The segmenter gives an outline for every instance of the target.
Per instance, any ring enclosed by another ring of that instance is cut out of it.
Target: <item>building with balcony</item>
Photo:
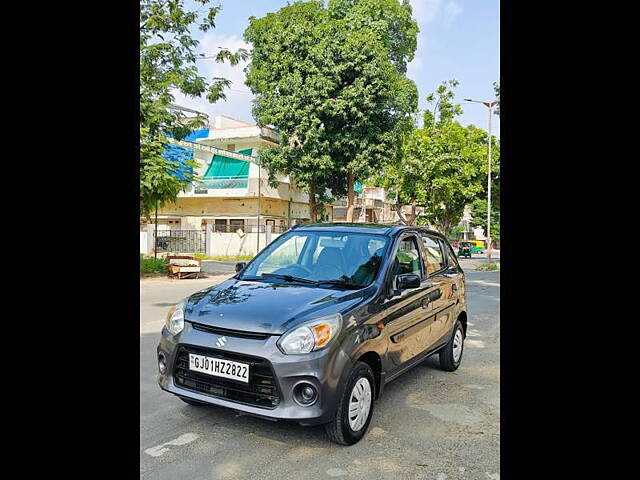
[[[279,134],[274,129],[251,124],[222,115],[215,117],[209,128],[196,131],[182,141],[175,141],[171,148],[180,148],[191,153],[199,165],[196,171],[200,181],[188,186],[186,190],[179,194],[176,203],[164,205],[158,212],[158,228],[174,230],[201,230],[211,223],[215,232],[233,232],[240,228],[247,233],[263,229],[269,224],[274,232],[280,232],[294,224],[308,221],[310,217],[308,195],[300,190],[288,176],[277,175],[278,184],[274,187],[269,184],[267,170],[259,166],[259,151],[278,144]],[[322,220],[331,221],[330,213]]]
[[[353,221],[359,223],[393,223],[400,220],[395,208],[396,202],[394,198],[387,198],[387,193],[384,188],[363,185],[358,182],[354,185],[355,197],[355,204]],[[347,201],[345,197],[332,203],[333,220],[337,222],[346,221],[347,213]]]

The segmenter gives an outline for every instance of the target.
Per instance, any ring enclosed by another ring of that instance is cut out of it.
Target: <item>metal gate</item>
[[[205,238],[206,232],[203,230],[158,230],[156,240],[156,247],[158,252],[187,253],[205,253],[206,249],[205,244]]]

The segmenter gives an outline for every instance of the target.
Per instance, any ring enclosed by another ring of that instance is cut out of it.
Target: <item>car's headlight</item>
[[[332,339],[336,337],[342,325],[342,317],[340,313],[322,317],[320,317],[296,327],[283,335],[277,342],[280,349],[286,354],[304,354],[324,348],[329,344]]]
[[[181,332],[184,328],[184,308],[187,301],[183,301],[170,308],[166,318],[166,328],[171,334],[176,335]]]

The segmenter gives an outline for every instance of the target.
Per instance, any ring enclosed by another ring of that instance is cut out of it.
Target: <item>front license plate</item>
[[[211,375],[235,380],[247,383],[249,382],[249,365],[243,363],[193,354],[189,353],[189,368],[190,370]]]

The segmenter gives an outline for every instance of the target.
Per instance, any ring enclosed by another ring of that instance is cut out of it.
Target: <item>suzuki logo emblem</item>
[[[222,347],[226,344],[227,340],[225,336],[221,336],[217,341],[216,344],[217,347]]]

